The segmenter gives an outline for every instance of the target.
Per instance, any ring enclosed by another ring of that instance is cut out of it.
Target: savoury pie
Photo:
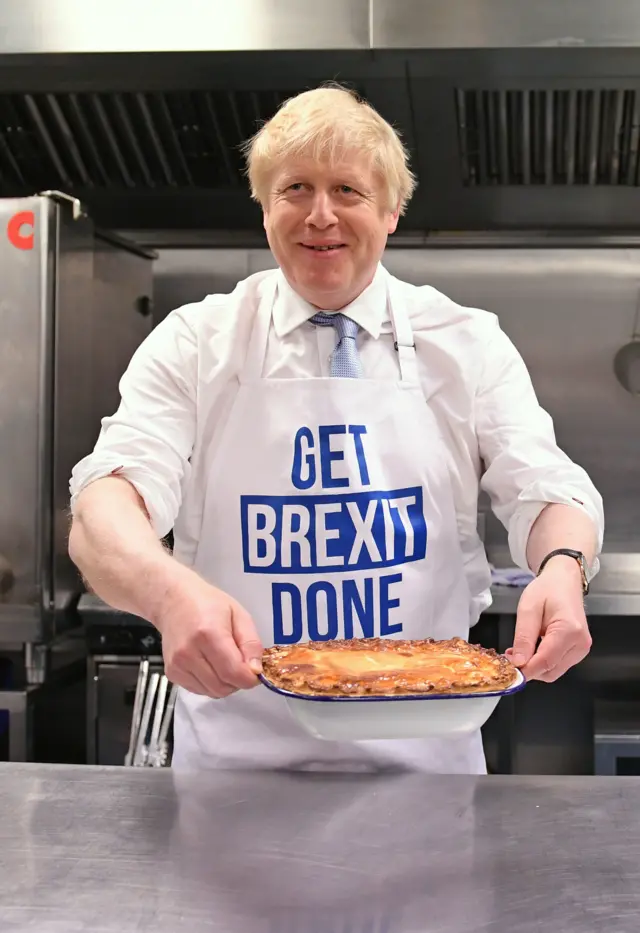
[[[385,696],[468,693],[473,694],[503,690],[514,684],[519,672],[508,659],[493,650],[473,645],[460,638],[445,640],[397,640],[377,638],[358,638],[273,646],[265,650],[263,657],[263,676],[276,688],[299,694],[321,696]]]

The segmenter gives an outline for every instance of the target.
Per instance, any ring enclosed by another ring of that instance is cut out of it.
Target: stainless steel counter
[[[633,778],[430,778],[408,775],[378,777],[217,773],[186,778],[167,771],[77,768],[0,764],[0,930],[4,933],[147,933],[204,933],[524,933],[550,928],[565,933],[637,933],[640,923],[640,781]]]

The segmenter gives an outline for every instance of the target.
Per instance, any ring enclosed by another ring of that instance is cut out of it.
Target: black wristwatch
[[[580,567],[582,579],[583,591],[583,595],[588,595],[590,583],[588,565],[585,557],[583,553],[577,550],[565,548],[560,548],[552,551],[545,556],[541,562],[536,576],[539,576],[549,560],[554,557],[560,555],[571,557],[577,561]]]

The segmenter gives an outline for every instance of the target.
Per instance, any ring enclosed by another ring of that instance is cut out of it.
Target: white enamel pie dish
[[[498,691],[477,693],[382,696],[321,696],[290,692],[271,683],[263,674],[260,678],[265,687],[284,698],[292,715],[309,734],[321,739],[337,741],[381,740],[463,736],[474,732],[484,725],[496,708],[502,697],[513,695],[523,689],[527,681],[519,670],[516,681],[507,688]]]

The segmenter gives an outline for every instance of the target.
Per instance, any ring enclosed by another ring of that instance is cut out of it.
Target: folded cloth
[[[492,585],[517,587],[523,587],[527,585],[536,577],[531,571],[525,571],[518,567],[496,568],[491,564],[491,581]]]

